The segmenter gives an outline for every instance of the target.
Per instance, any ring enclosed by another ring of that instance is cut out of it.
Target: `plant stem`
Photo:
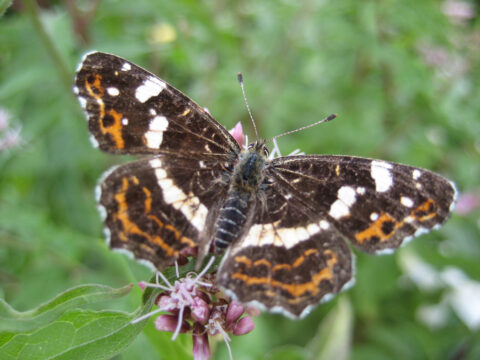
[[[12,3],[12,1],[10,0],[0,0],[0,18],[3,15],[10,6]]]
[[[40,15],[37,3],[33,0],[23,0],[34,27],[53,61],[61,79],[65,86],[70,90],[72,83],[72,76],[66,63],[56,47],[54,41],[47,31],[45,27],[40,18]]]

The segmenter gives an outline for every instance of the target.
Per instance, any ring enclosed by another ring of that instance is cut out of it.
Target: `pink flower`
[[[480,191],[475,192],[469,192],[461,193],[459,197],[454,211],[461,215],[466,215],[473,211],[480,206]]]
[[[216,272],[206,274],[213,263],[213,256],[206,267],[198,274],[190,273],[184,278],[177,279],[173,285],[158,271],[157,276],[157,281],[153,284],[142,282],[138,284],[143,290],[147,287],[159,288],[163,292],[157,297],[155,302],[158,308],[150,313],[132,321],[133,324],[160,312],[167,313],[159,315],[155,321],[156,329],[160,331],[168,331],[173,333],[172,340],[176,338],[179,333],[191,333],[193,337],[193,355],[195,360],[208,359],[210,355],[209,341],[208,337],[221,334],[227,346],[231,360],[232,356],[229,344],[230,340],[229,333],[238,336],[246,334],[253,330],[255,326],[251,316],[242,316],[245,312],[245,307],[241,304],[226,297],[216,286]],[[159,283],[159,278],[163,280],[164,285]]]
[[[20,134],[21,128],[20,126],[12,127],[10,125],[10,121],[11,115],[4,109],[0,107],[0,151],[9,149],[14,147],[20,144],[22,140]]]
[[[208,360],[210,356],[210,351],[209,344],[208,335],[201,326],[196,325],[193,330],[193,355],[195,360]]]
[[[242,318],[236,323],[236,324],[233,330],[233,334],[237,336],[241,335],[245,335],[253,330],[255,326],[251,317],[247,316]]]
[[[238,122],[235,126],[234,128],[229,131],[230,133],[235,139],[240,146],[242,148],[245,142],[245,135],[244,135],[242,126],[240,122]]]

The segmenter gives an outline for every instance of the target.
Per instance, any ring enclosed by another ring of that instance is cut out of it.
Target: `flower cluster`
[[[159,308],[152,312],[134,320],[134,324],[160,312],[165,312],[155,319],[155,325],[158,331],[168,331],[173,333],[172,340],[176,338],[179,333],[191,333],[193,337],[193,355],[195,360],[208,359],[210,355],[209,336],[221,335],[226,343],[231,359],[232,356],[229,344],[230,339],[229,333],[237,336],[246,334],[253,330],[254,324],[251,316],[256,314],[254,309],[246,308],[238,302],[232,301],[221,292],[216,285],[216,273],[207,274],[208,269],[212,265],[214,258],[212,257],[208,265],[199,274],[191,273],[187,274],[185,278],[179,278],[172,284],[158,271],[155,283],[140,282],[139,286],[143,289],[151,287],[163,290],[156,298],[155,303]],[[250,314],[242,317],[246,310]],[[164,284],[159,283],[160,277]]]

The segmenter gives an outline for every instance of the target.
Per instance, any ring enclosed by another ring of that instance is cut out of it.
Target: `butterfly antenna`
[[[302,131],[303,130],[307,129],[320,124],[326,122],[330,121],[336,118],[338,116],[335,114],[333,114],[329,116],[312,124],[293,130],[285,132],[281,134],[275,136],[271,139],[268,141],[273,141],[278,138],[283,136]]]
[[[245,103],[250,117],[253,125],[256,137],[257,141],[258,139],[258,134],[256,124],[252,115],[247,99],[244,87],[243,78],[242,74],[240,72],[237,74],[238,80],[238,81],[240,85]]]

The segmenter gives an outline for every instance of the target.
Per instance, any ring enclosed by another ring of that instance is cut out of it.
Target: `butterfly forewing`
[[[444,178],[429,171],[409,166],[364,158],[340,156],[297,156],[275,159],[272,163],[270,174],[275,179],[271,181],[280,184],[288,192],[311,209],[315,209],[319,219],[326,220],[357,247],[365,252],[374,253],[394,249],[401,245],[404,240],[428,231],[445,222],[448,218],[454,203],[456,191],[453,184]],[[294,217],[290,216],[285,221],[293,222]],[[298,222],[303,222],[300,214]]]
[[[86,55],[77,72],[74,89],[89,119],[89,128],[100,148],[105,151],[123,154],[152,154],[180,152],[198,154],[215,154],[239,153],[240,148],[225,128],[212,118],[210,114],[186,96],[164,81],[154,75],[130,62],[116,56],[98,52],[94,52]]]

